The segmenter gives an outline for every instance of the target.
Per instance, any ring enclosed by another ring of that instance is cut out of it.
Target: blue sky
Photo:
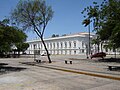
[[[86,26],[85,28],[82,24],[83,19],[84,19],[82,14],[81,13],[82,10],[86,7],[93,4],[91,3],[94,1],[95,1],[99,3],[100,3],[104,0],[47,0],[45,1],[49,4],[47,5],[51,5],[54,12],[54,15],[52,20],[48,23],[44,36],[46,38],[50,37],[53,34],[60,34],[58,35],[66,34],[82,32],[87,32],[88,30]],[[18,2],[20,0],[0,0],[0,20],[3,20],[5,17],[9,17],[10,15],[11,10],[13,10]],[[28,39],[26,40],[29,40],[33,39],[37,37],[35,33],[31,32],[26,32],[27,36],[28,34]],[[91,25],[91,29],[92,31],[92,27]]]

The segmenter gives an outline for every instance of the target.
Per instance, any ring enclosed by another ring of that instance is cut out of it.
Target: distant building
[[[64,36],[59,37],[55,37],[46,39],[44,39],[45,43],[50,54],[57,55],[77,55],[88,54],[89,50],[89,34],[87,33],[78,33],[76,34],[72,34]],[[40,39],[36,39],[36,40],[27,41],[28,44],[29,42],[29,47],[26,51],[27,54],[34,54],[34,52],[38,54],[42,54],[46,52],[42,43]],[[93,53],[97,52],[97,46],[95,45],[91,45],[91,53]],[[109,54],[114,54],[114,51],[112,50],[107,49],[103,49],[103,51],[108,53]],[[95,37],[95,34],[92,34],[91,32],[90,36],[91,40]]]

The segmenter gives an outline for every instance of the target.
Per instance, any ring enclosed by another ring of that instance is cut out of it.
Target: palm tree
[[[89,56],[91,52],[90,39],[90,19],[86,19],[84,20],[83,20],[82,24],[84,24],[86,28],[86,26],[88,26],[89,38],[88,52]],[[87,57],[88,59],[88,56]]]
[[[84,20],[83,20],[82,24],[86,25],[85,26],[85,27],[89,25],[90,23],[90,19],[86,19]]]

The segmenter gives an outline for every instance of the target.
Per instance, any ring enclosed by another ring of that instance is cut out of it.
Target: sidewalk
[[[120,81],[120,70],[114,70],[112,71],[108,70],[108,65],[118,65],[119,63],[101,62],[96,61],[92,60],[91,62],[91,59],[77,59],[73,58],[73,60],[71,59],[67,59],[69,58],[65,59],[62,59],[62,57],[60,61],[60,59],[52,59],[54,60],[53,63],[49,64],[48,63],[46,64],[36,64],[37,66],[53,69],[65,71],[63,70],[70,70],[67,72],[74,72],[75,70],[76,74],[78,72],[79,74],[79,72],[87,75],[88,73],[88,75],[91,74],[101,75],[106,77],[106,75],[109,79],[109,76],[111,80],[113,76],[114,79],[115,77],[119,79]],[[67,60],[67,63],[69,64],[65,64],[65,60]],[[72,62],[72,63],[71,65],[69,61],[71,60]]]
[[[65,70],[70,70],[68,71],[72,72],[70,71],[75,72],[73,71],[77,72],[94,74],[101,75],[116,77],[120,78],[120,70],[109,71],[108,69],[108,65],[117,65],[119,64],[120,66],[120,63],[110,62],[100,62],[96,59],[84,59],[86,58],[81,59],[81,57],[77,56],[59,56],[55,57],[51,57],[52,61],[52,63],[48,63],[48,62],[47,57],[41,57],[40,60],[42,61],[46,61],[47,63],[35,63],[33,58],[17,58],[19,59],[15,58],[13,59],[11,58],[10,60],[3,60],[2,62],[4,61],[4,63],[9,63],[9,65],[14,65],[14,62],[16,66],[16,63],[21,64],[18,62],[30,62],[37,66],[46,68],[59,70],[62,69],[62,71]],[[68,62],[68,64],[65,64],[65,60],[67,60]],[[70,62],[71,59],[72,63],[73,64],[70,64],[69,60]]]
[[[0,78],[0,90],[43,90],[74,90],[72,89],[79,90],[107,90],[105,89],[114,90],[119,90],[120,86],[120,71],[109,71],[106,66],[108,64],[115,64],[117,63],[113,63],[95,62],[90,60],[77,58],[75,60],[75,57],[52,57],[52,63],[48,63],[48,61],[46,57],[44,57],[39,60],[43,61],[40,63],[36,63],[34,60],[34,58],[6,58],[0,59],[1,64],[6,65],[3,67],[11,67],[13,68],[11,71],[1,75]],[[71,64],[65,64],[65,60],[71,60],[71,58],[73,63]],[[24,70],[18,71],[13,71],[14,67],[15,68],[19,69],[20,68]]]

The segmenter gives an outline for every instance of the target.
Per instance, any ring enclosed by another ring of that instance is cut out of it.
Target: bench
[[[68,61],[66,60],[65,59],[65,64],[68,64]],[[72,64],[72,61],[69,61],[69,63]]]
[[[108,68],[110,71],[116,68],[120,68],[120,65],[109,65]]]
[[[41,60],[37,59],[34,60],[38,63],[41,63]]]

